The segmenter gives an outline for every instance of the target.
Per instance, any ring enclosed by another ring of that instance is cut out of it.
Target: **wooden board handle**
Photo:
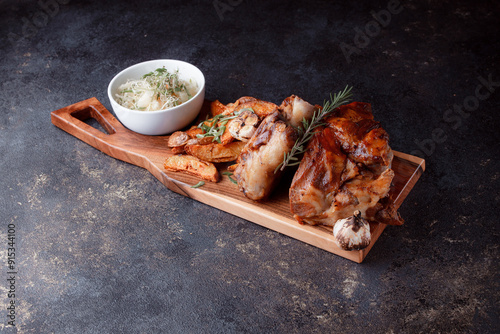
[[[148,146],[143,144],[146,136],[134,132],[126,128],[94,97],[52,112],[51,115],[51,120],[54,125],[67,132],[106,154],[126,162],[142,167],[146,167],[149,162],[145,155],[148,150]],[[106,133],[86,123],[89,118],[94,118],[106,132]]]
[[[168,149],[166,136],[148,136],[136,133],[124,127],[95,97],[94,97],[51,112],[51,121],[56,126],[104,153],[115,158],[146,169],[170,189],[182,195],[190,197],[186,191],[180,187],[177,181],[169,177],[163,170],[163,160],[173,153]],[[106,133],[84,122],[91,118],[95,119]]]
[[[70,106],[51,112],[51,120],[53,124],[78,138],[92,146],[98,148],[94,142],[93,138],[98,138],[107,142],[107,137],[114,134],[126,130],[122,124],[94,97],[77,103]],[[105,133],[84,122],[93,117],[107,133]]]

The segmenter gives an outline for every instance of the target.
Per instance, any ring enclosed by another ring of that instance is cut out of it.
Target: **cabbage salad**
[[[198,89],[197,83],[193,80],[186,81],[179,78],[177,69],[174,73],[171,73],[163,67],[146,74],[140,80],[129,80],[120,86],[116,95],[116,99],[119,104],[128,109],[144,111],[155,111],[167,109],[177,106],[191,99],[196,93]]]

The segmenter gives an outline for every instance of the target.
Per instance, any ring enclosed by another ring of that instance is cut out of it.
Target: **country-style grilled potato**
[[[164,168],[169,171],[180,172],[184,172],[192,175],[197,176],[205,180],[213,182],[218,182],[222,179],[216,167],[212,163],[200,160],[196,157],[188,155],[175,155],[166,159],[164,163]]]
[[[210,103],[210,111],[211,117],[213,117],[220,114],[224,114],[226,111],[227,110],[227,106],[221,103],[220,101],[216,100]]]
[[[224,144],[214,143],[202,145],[197,144],[191,145],[186,145],[184,149],[187,154],[194,156],[204,161],[216,163],[235,161],[246,143],[239,141],[234,141],[230,143],[225,145]]]

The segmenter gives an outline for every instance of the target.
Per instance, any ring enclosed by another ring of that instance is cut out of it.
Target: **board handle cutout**
[[[117,140],[116,136],[125,134],[129,131],[94,97],[51,112],[51,120],[54,125],[71,134],[90,145],[101,150],[105,149],[110,144]],[[89,120],[95,120],[102,127],[103,131],[85,122]]]
[[[116,130],[110,122],[106,119],[103,116],[93,105],[89,105],[89,106],[83,109],[71,112],[71,116],[81,121],[86,123],[90,126],[99,131],[103,132],[98,128],[91,125],[93,120],[97,121],[97,122],[107,135],[110,135],[116,133]]]

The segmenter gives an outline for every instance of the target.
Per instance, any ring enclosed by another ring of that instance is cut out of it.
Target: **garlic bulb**
[[[335,243],[344,250],[360,250],[365,248],[371,243],[370,225],[366,220],[362,218],[359,210],[356,210],[352,216],[344,219],[340,219],[334,224],[333,232]]]

